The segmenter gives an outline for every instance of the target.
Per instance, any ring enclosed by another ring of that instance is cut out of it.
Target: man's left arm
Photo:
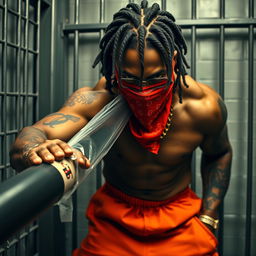
[[[228,188],[230,179],[231,168],[232,154],[232,149],[228,137],[227,127],[226,125],[227,113],[226,108],[221,98],[218,101],[219,112],[220,114],[218,119],[216,122],[216,127],[214,127],[215,132],[206,136],[203,142],[200,146],[202,150],[201,169],[202,178],[203,184],[203,202],[201,211],[200,215],[206,215],[205,217],[207,220],[207,216],[214,219],[218,219],[218,209],[224,198]],[[206,221],[202,219],[203,222],[208,222]],[[207,225],[208,227],[213,228],[211,226]],[[210,221],[211,224],[211,218]]]

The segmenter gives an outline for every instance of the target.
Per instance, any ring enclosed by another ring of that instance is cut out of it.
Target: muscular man
[[[207,85],[197,82],[187,74],[185,69],[187,65],[184,55],[187,49],[181,30],[170,13],[160,10],[157,3],[148,9],[146,0],[139,5],[132,3],[115,14],[113,22],[109,25],[103,38],[100,43],[101,50],[94,65],[101,61],[103,77],[93,89],[83,88],[76,91],[59,111],[46,117],[29,127],[25,127],[18,136],[11,151],[11,162],[14,169],[21,170],[29,166],[46,162],[50,163],[71,156],[74,151],[77,155],[80,166],[87,169],[90,165],[89,159],[70,147],[65,143],[77,132],[106,104],[119,94],[124,97],[133,114],[124,130],[105,159],[104,175],[107,181],[91,199],[87,212],[89,223],[89,232],[79,248],[72,255],[118,255],[123,256],[146,255],[169,256],[180,255],[184,256],[217,255],[217,241],[212,231],[217,228],[218,208],[224,198],[229,183],[232,152],[228,137],[226,124],[227,114],[226,108],[220,96]],[[199,146],[202,151],[202,161],[201,168],[203,187],[203,199],[198,198],[189,187],[191,180],[191,167],[192,153]],[[60,116],[66,117],[66,122],[59,124],[55,122],[55,118]]]

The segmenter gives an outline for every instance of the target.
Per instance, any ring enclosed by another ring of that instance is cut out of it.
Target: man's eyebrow
[[[166,75],[166,70],[162,69],[163,70],[160,70],[152,74],[145,79],[149,79],[157,77],[161,75]]]
[[[161,75],[166,75],[166,70],[162,69],[163,70],[160,70],[152,74],[145,79],[149,79],[157,77]],[[140,78],[126,71],[123,71],[123,74],[139,80]]]

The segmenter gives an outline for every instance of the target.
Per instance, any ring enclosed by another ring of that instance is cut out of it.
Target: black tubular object
[[[33,166],[25,170],[19,174],[1,183],[0,184],[0,245],[4,242],[12,235],[28,223],[35,219],[38,215],[58,201],[64,193],[64,182],[62,176],[56,168],[49,164],[42,164],[38,166]]]

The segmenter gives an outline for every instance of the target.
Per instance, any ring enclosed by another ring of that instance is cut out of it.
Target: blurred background
[[[108,23],[112,21],[113,14],[130,2],[140,3],[140,1],[108,0],[0,0],[0,183],[15,175],[15,171],[9,165],[9,149],[18,132],[22,127],[30,125],[42,117],[58,109],[72,92],[78,88],[85,86],[93,87],[100,77],[99,67],[92,69],[92,64],[99,50],[98,44]],[[229,134],[234,153],[230,186],[223,205],[220,211],[221,225],[218,234],[220,254],[224,256],[245,256],[256,255],[256,136],[256,117],[255,66],[256,57],[255,26],[256,22],[254,14],[256,7],[255,0],[157,0],[148,2],[151,6],[155,1],[164,9],[172,13],[183,30],[188,46],[187,58],[192,68],[187,72],[197,80],[214,88],[224,99],[228,109],[228,122]],[[11,238],[4,244],[0,245],[0,256],[32,255],[53,256],[71,255],[72,249],[77,247],[87,232],[87,226],[84,213],[91,196],[103,182],[100,170],[95,170],[73,196],[74,210],[72,223],[60,223],[58,210],[56,206],[48,210],[36,221],[30,224]],[[196,150],[193,165],[194,170],[192,188],[201,196],[200,159],[200,150]]]

